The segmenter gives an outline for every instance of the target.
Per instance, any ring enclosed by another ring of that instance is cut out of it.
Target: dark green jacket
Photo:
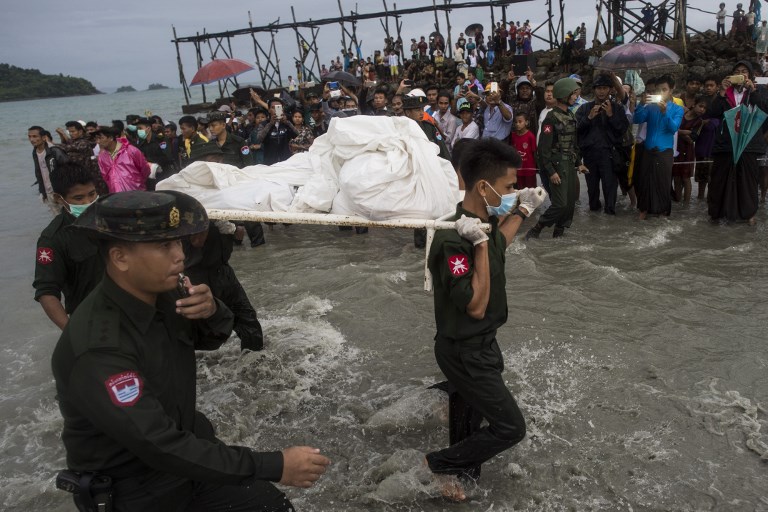
[[[97,245],[81,231],[67,228],[74,222],[74,217],[67,212],[62,212],[54,218],[43,231],[37,243],[35,269],[35,277],[33,284],[35,291],[35,300],[39,301],[42,296],[51,295],[61,300],[63,294],[65,311],[71,315],[80,303],[100,282],[104,274],[103,259],[99,256]]]
[[[508,318],[505,270],[505,261],[506,239],[498,228],[498,217],[490,217],[489,221],[493,227],[488,244],[491,289],[489,302],[483,319],[477,320],[467,315],[466,308],[473,296],[471,282],[474,271],[474,247],[472,243],[464,239],[454,230],[437,230],[428,257],[428,267],[433,277],[435,317],[438,337],[454,340],[464,340],[487,334],[493,333],[506,322]],[[448,221],[454,221],[460,218],[462,214],[471,217],[478,217],[463,208],[460,202],[454,216]]]
[[[68,468],[78,471],[97,471],[115,478],[140,477],[154,470],[199,482],[246,485],[254,479],[279,481],[282,474],[282,456],[281,452],[257,453],[245,447],[229,446],[204,437],[200,413],[196,413],[196,371],[195,350],[214,350],[228,339],[233,323],[232,312],[217,299],[218,312],[205,321],[188,321],[175,312],[176,291],[160,294],[154,307],[129,294],[106,277],[83,302],[68,323],[53,353],[52,364],[60,410],[64,419],[62,438],[66,449]]]

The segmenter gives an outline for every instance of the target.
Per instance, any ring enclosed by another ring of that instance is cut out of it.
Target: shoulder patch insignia
[[[250,148],[246,145],[247,146],[243,146],[240,151],[242,155],[248,155],[250,152]]]
[[[165,142],[161,142],[159,145],[160,149],[165,150],[167,147],[167,143]]]
[[[37,262],[43,265],[47,265],[53,263],[54,259],[54,252],[51,248],[43,247],[37,247]]]
[[[544,125],[542,129],[543,133],[549,134],[552,133],[553,129],[552,125],[548,124],[546,125]]]
[[[126,407],[133,406],[139,399],[142,395],[143,389],[143,381],[137,372],[133,371],[126,371],[109,377],[105,382],[105,386],[109,396],[114,405],[121,407]]]
[[[461,276],[465,274],[469,271],[469,266],[467,256],[460,254],[449,256],[448,260],[449,268],[453,276]]]

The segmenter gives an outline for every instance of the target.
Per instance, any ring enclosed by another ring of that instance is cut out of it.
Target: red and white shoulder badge
[[[465,274],[469,271],[469,264],[467,256],[462,254],[456,254],[448,258],[448,262],[449,268],[453,276],[459,277]]]
[[[37,257],[36,255],[37,262],[43,265],[47,265],[53,263],[54,259],[54,253],[53,249],[46,247],[38,247],[37,250]]]
[[[133,371],[128,371],[110,376],[104,383],[110,398],[114,405],[121,407],[126,407],[133,406],[139,399],[142,395],[144,382],[137,372]]]
[[[553,131],[553,126],[549,124],[545,124],[542,129],[542,132],[546,134],[551,134]]]

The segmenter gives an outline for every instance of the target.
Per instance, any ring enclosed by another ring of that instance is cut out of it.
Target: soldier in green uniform
[[[586,168],[580,164],[580,155],[576,139],[577,127],[575,116],[569,109],[575,102],[580,86],[576,80],[571,78],[563,78],[556,82],[553,89],[553,95],[558,104],[547,114],[543,122],[537,152],[539,166],[550,178],[551,205],[544,214],[539,217],[537,224],[528,231],[525,239],[538,238],[543,228],[555,225],[553,237],[557,238],[563,235],[566,228],[571,226],[578,193],[578,172],[588,172]]]
[[[444,138],[434,123],[425,119],[425,113],[423,109],[427,104],[426,97],[420,96],[405,96],[403,99],[403,107],[405,115],[418,123],[430,141],[436,144],[439,148],[439,156],[450,161],[450,154]]]
[[[450,431],[450,447],[425,455],[429,469],[440,477],[443,495],[460,502],[466,498],[459,479],[479,477],[481,464],[522,440],[526,431],[524,418],[503,379],[503,357],[496,339],[496,332],[508,319],[505,268],[505,252],[523,222],[547,197],[542,188],[515,191],[516,173],[522,159],[514,148],[496,139],[483,139],[466,146],[460,164],[460,171],[466,186],[464,201],[458,204],[455,216],[456,230],[437,230],[428,258],[428,266],[434,279],[434,302],[437,333],[434,348],[437,363],[455,392],[449,403]],[[492,228],[489,234],[481,230],[481,222],[488,222]],[[486,427],[478,428],[483,418],[489,423]],[[453,428],[462,423],[467,427]]]
[[[80,303],[101,280],[104,272],[103,262],[98,253],[98,247],[84,234],[68,228],[83,211],[98,198],[96,183],[91,172],[78,164],[70,162],[59,164],[49,176],[53,190],[53,201],[62,206],[62,210],[42,232],[37,242],[34,286],[35,290],[35,298],[41,305],[46,314],[60,329],[64,329],[71,315]],[[64,306],[61,301],[62,293],[64,297]]]
[[[425,119],[426,114],[423,109],[427,104],[427,100],[425,96],[414,96],[406,95],[403,99],[403,107],[405,116],[417,122],[424,132],[429,140],[437,145],[439,149],[439,156],[450,161],[450,153],[446,143],[437,127],[433,123]],[[417,248],[425,248],[427,236],[426,229],[414,229],[414,246]]]
[[[228,117],[225,112],[215,112],[210,115],[209,130],[211,134],[211,142],[215,142],[221,149],[224,155],[223,163],[242,168],[246,166],[252,165],[252,158],[250,154],[250,145],[242,138],[227,131],[227,121]]]
[[[69,470],[61,472],[58,479],[71,482],[78,510],[209,511],[293,510],[291,503],[269,481],[300,487],[310,487],[324,473],[329,462],[316,448],[295,446],[281,451],[259,453],[245,447],[228,446],[216,438],[211,423],[196,409],[196,350],[214,350],[229,338],[234,320],[231,311],[212,295],[207,284],[192,285],[188,278],[178,283],[185,259],[180,238],[202,232],[209,226],[205,209],[194,199],[180,192],[129,191],[105,196],[90,207],[72,226],[98,239],[105,262],[105,277],[73,314],[54,350],[52,364],[60,410],[64,419],[63,436]],[[93,501],[107,502],[111,492],[112,508],[97,508]]]

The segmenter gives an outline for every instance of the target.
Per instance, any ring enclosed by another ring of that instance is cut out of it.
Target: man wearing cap
[[[576,111],[578,144],[586,166],[591,171],[585,176],[588,190],[590,211],[598,211],[602,207],[606,214],[615,215],[615,207],[617,196],[618,180],[613,169],[623,165],[622,156],[614,149],[621,145],[622,140],[629,126],[629,122],[622,104],[611,100],[610,93],[612,88],[619,92],[619,101],[623,100],[624,92],[616,77],[601,72],[592,83],[595,100],[584,104]],[[604,205],[601,205],[600,196],[601,183]]]
[[[521,114],[525,114],[529,124],[529,128],[533,133],[537,133],[538,129],[538,113],[545,108],[544,101],[544,92],[542,88],[538,88],[531,69],[529,67],[525,75],[517,78],[514,84],[514,88],[510,88],[508,97],[509,99],[509,104],[515,115]],[[511,78],[514,78],[514,71],[510,71]]]
[[[553,88],[553,96],[557,99],[557,104],[544,120],[537,150],[539,166],[549,176],[551,205],[539,218],[537,224],[528,231],[525,239],[538,238],[543,228],[555,225],[553,232],[554,239],[563,236],[566,228],[571,226],[576,202],[578,177],[577,172],[588,172],[585,166],[578,164],[581,160],[577,143],[577,131],[576,120],[569,108],[573,103],[580,88],[579,84],[572,78],[564,78],[557,81]]]
[[[461,123],[455,130],[451,143],[451,147],[455,147],[458,141],[462,139],[480,139],[480,130],[477,124],[473,120],[472,106],[467,100],[459,104],[458,112]]]
[[[321,104],[317,103],[310,106],[309,108],[312,121],[313,121],[313,136],[316,138],[326,133],[327,129],[327,124],[325,120],[325,113]]]
[[[196,350],[214,350],[229,338],[233,322],[232,312],[212,295],[209,286],[179,279],[185,261],[180,238],[203,232],[209,226],[205,209],[194,198],[175,191],[154,192],[132,191],[104,196],[84,212],[72,225],[98,240],[105,263],[105,278],[73,313],[52,355],[52,366],[59,406],[64,422],[62,437],[67,454],[68,469],[60,475],[74,483],[74,498],[79,510],[94,510],[95,483],[108,487],[112,507],[98,510],[204,510],[209,511],[294,510],[285,497],[269,481],[309,488],[324,472],[329,462],[317,449],[302,447],[259,453],[245,447],[228,446],[216,438],[212,424],[196,408]]]
[[[583,84],[581,77],[577,74],[573,74],[568,78],[574,79],[577,83],[579,87],[576,94],[576,99],[573,104],[570,108],[570,111],[575,115],[577,110],[584,104],[587,102],[581,95]]]
[[[252,160],[250,154],[250,148],[247,142],[242,138],[227,131],[227,119],[230,117],[224,112],[215,112],[210,115],[210,122],[209,127],[212,137],[211,141],[216,143],[223,153],[224,157],[223,163],[241,168],[252,164]]]
[[[435,125],[429,121],[425,121],[425,113],[423,109],[427,104],[425,96],[416,96],[406,95],[403,99],[403,107],[405,115],[419,124],[430,142],[435,143],[439,148],[439,156],[450,161],[450,154],[444,139]]]

